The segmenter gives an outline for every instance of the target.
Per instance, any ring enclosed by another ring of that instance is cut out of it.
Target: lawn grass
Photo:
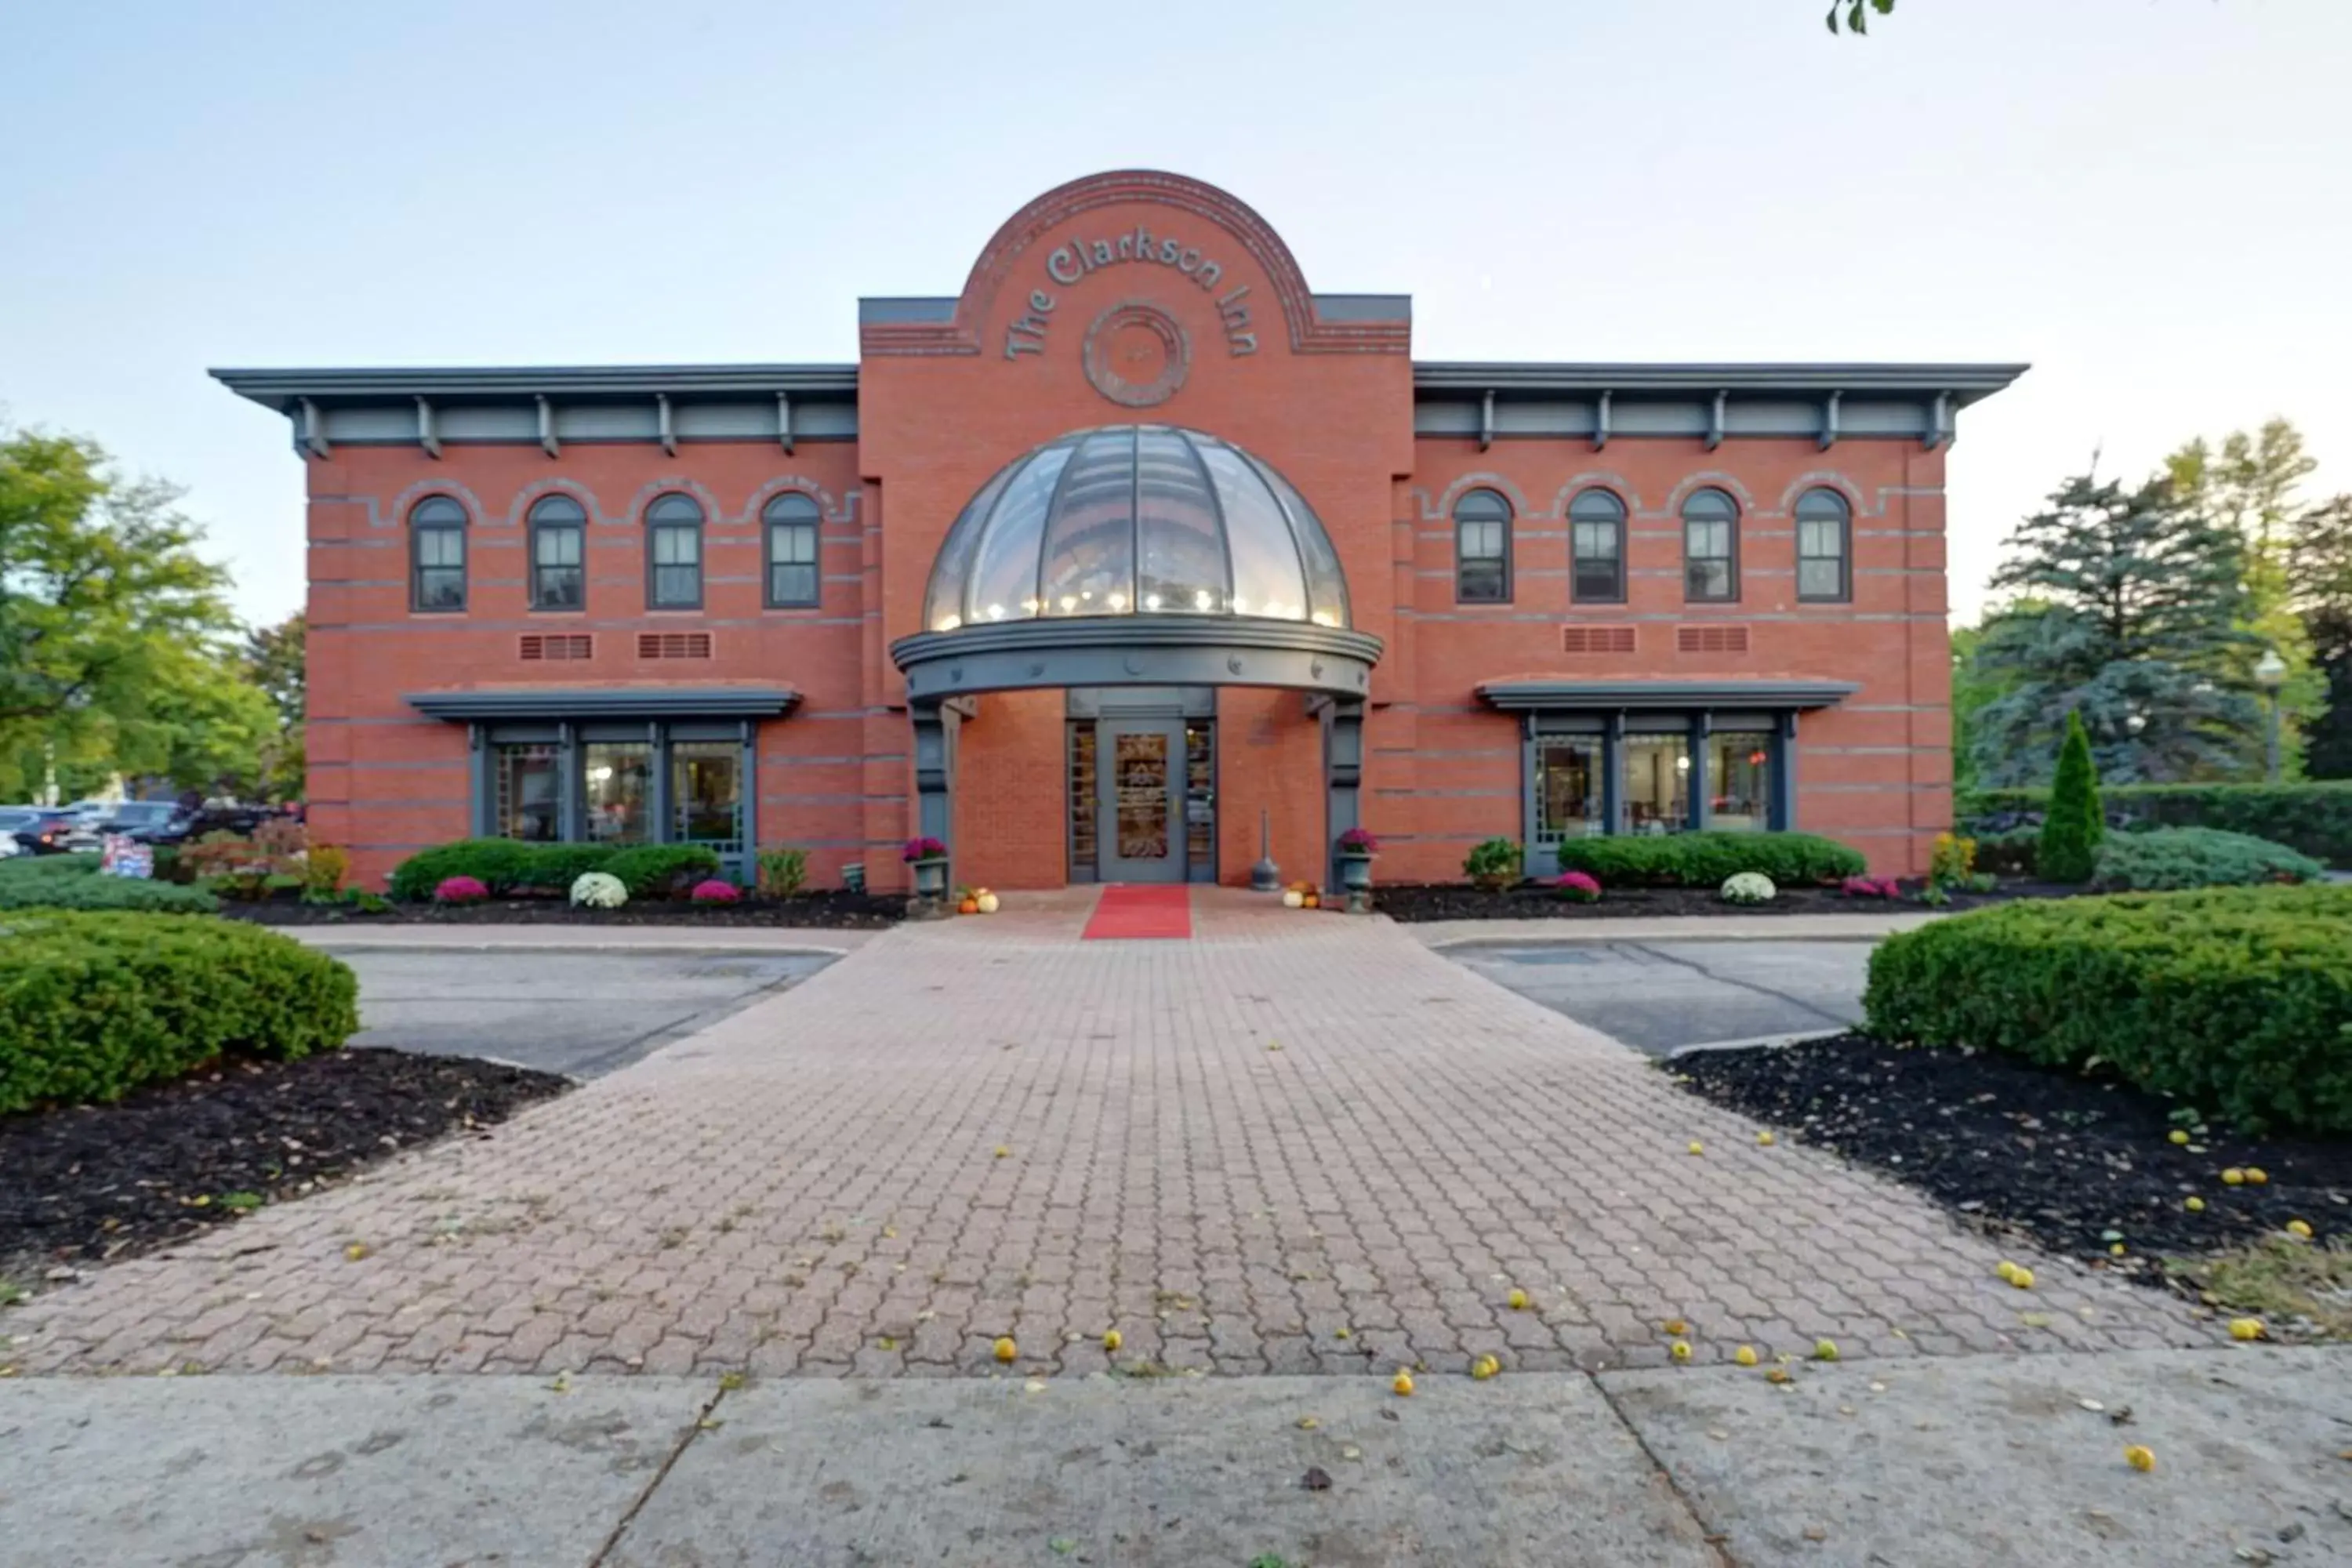
[[[2178,1271],[2197,1282],[2216,1306],[2268,1320],[2306,1319],[2330,1338],[2352,1339],[2352,1246],[2338,1242],[2315,1244],[2281,1237],[2267,1238],[2203,1258],[2177,1259]]]

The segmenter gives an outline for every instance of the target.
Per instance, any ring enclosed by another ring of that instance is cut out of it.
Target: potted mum
[[[912,869],[915,897],[929,900],[940,900],[946,895],[949,863],[949,847],[940,839],[926,836],[908,839],[901,858]]]
[[[1375,836],[1362,826],[1353,826],[1342,833],[1338,839],[1337,855],[1341,884],[1347,894],[1349,912],[1369,912],[1370,908],[1371,862],[1379,848],[1379,841]]]

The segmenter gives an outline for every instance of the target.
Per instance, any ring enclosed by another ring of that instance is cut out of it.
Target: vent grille
[[[518,655],[520,660],[527,662],[581,661],[592,659],[593,652],[593,639],[590,634],[523,634],[519,637]]]
[[[637,658],[646,660],[708,660],[713,656],[713,638],[709,632],[651,632],[637,634]]]
[[[1677,627],[1676,652],[1683,654],[1747,654],[1749,650],[1749,628],[1745,625],[1709,624],[1684,625]]]
[[[1631,654],[1636,650],[1636,632],[1633,626],[1582,625],[1564,626],[1560,635],[1563,653],[1580,655]]]

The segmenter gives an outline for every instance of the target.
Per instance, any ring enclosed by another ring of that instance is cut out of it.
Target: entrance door
[[[1096,765],[1099,779],[1098,846],[1101,881],[1182,882],[1185,879],[1185,737],[1181,720],[1102,720],[1098,725]]]

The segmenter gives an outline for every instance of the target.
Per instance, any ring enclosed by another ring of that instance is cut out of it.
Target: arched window
[[[1727,493],[1713,488],[1695,491],[1684,503],[1685,597],[1689,602],[1732,602],[1738,597],[1738,569],[1737,545],[1738,513],[1737,504]]]
[[[699,505],[688,495],[671,491],[657,498],[646,510],[648,559],[648,607],[658,609],[699,608],[702,602],[702,552],[703,514]]]
[[[763,509],[767,586],[766,602],[769,607],[815,607],[820,602],[819,544],[820,510],[815,500],[805,493],[789,490],[774,497]]]
[[[1457,560],[1457,603],[1507,603],[1511,596],[1511,508],[1504,497],[1490,489],[1473,489],[1460,498],[1454,510]]]
[[[566,494],[551,494],[535,502],[530,512],[531,606],[539,610],[577,610],[584,607],[584,550],[587,516],[580,502]]]
[[[437,495],[421,500],[409,513],[412,557],[412,609],[420,612],[463,612],[467,604],[466,530],[468,515],[463,505],[448,496]]]
[[[1852,597],[1850,562],[1851,512],[1845,498],[1836,490],[1820,487],[1807,491],[1798,501],[1795,516],[1798,542],[1798,594],[1801,601],[1843,602]]]
[[[1622,603],[1626,598],[1624,555],[1626,509],[1622,500],[1610,490],[1596,488],[1583,490],[1572,500],[1570,510],[1573,600],[1584,603]]]

